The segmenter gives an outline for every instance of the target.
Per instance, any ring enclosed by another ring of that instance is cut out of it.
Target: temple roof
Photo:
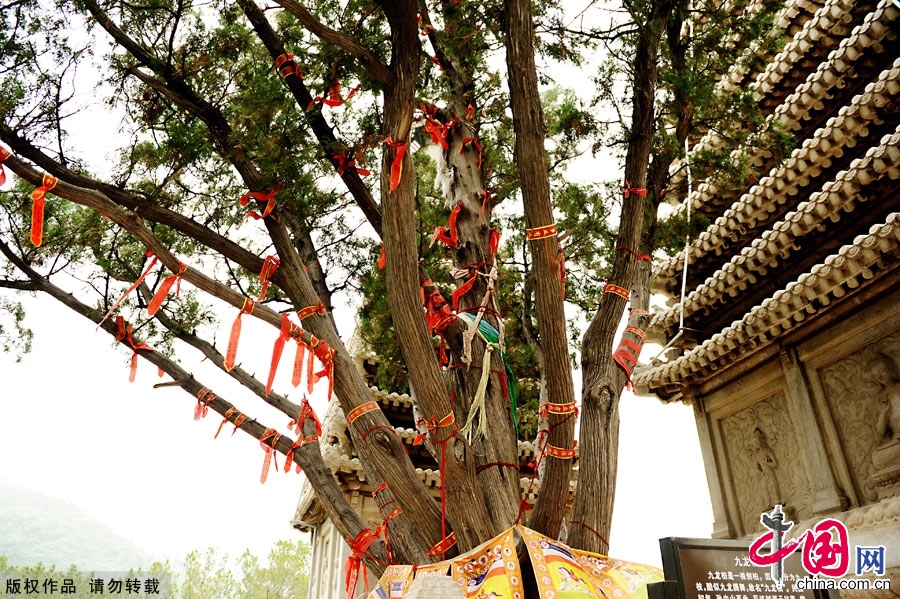
[[[702,182],[677,211],[682,214],[690,201],[691,209],[715,219],[709,228],[680,253],[654,266],[654,288],[675,295],[680,283],[687,253],[687,291],[683,306],[676,304],[653,316],[648,332],[654,339],[677,339],[678,355],[666,363],[640,367],[634,377],[639,387],[666,397],[677,396],[684,384],[696,384],[718,370],[814,318],[826,308],[894,270],[898,253],[896,234],[900,202],[900,6],[896,0],[882,0],[877,6],[838,0],[823,4],[755,81],[757,99],[784,128],[795,134],[799,145],[782,165],[770,165],[770,156],[739,149],[733,155],[746,154],[763,175],[742,189],[721,190]],[[709,134],[695,146],[695,150],[717,141]]]

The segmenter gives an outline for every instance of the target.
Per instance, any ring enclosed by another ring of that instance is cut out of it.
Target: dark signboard
[[[666,582],[649,589],[650,599],[823,599],[828,596],[823,591],[805,590],[795,590],[795,581],[808,576],[802,565],[800,552],[792,553],[784,562],[783,588],[779,589],[772,579],[770,566],[760,567],[751,563],[749,557],[749,541],[678,538],[659,539]]]

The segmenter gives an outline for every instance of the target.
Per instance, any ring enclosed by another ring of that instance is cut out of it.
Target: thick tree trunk
[[[628,380],[628,373],[613,359],[612,344],[628,300],[616,288],[630,292],[631,305],[630,328],[623,336],[623,342],[640,348],[644,340],[640,333],[648,324],[649,262],[639,263],[645,204],[640,188],[646,188],[648,165],[654,130],[654,104],[658,74],[658,57],[661,38],[674,5],[674,0],[658,0],[651,3],[645,19],[638,18],[638,37],[635,50],[632,124],[625,166],[625,190],[614,262],[607,292],[602,297],[599,310],[585,333],[582,348],[583,375],[580,467],[578,486],[567,538],[568,544],[576,548],[607,554],[617,466],[619,417],[618,404],[621,392]]]
[[[544,145],[546,135],[538,88],[533,46],[534,26],[530,0],[505,0],[507,66],[514,126],[516,134],[515,150],[523,197],[526,229],[537,229],[554,225]],[[574,389],[569,361],[558,238],[554,231],[529,241],[533,259],[533,272],[536,308],[540,332],[540,344],[544,359],[547,395],[551,403],[574,406]],[[574,415],[550,413],[547,460],[540,493],[529,522],[531,528],[555,538],[559,535],[567,501],[572,462],[567,452],[573,447]]]
[[[425,322],[421,303],[414,215],[415,209],[412,163],[408,154],[402,157],[402,175],[396,188],[391,190],[392,169],[399,148],[386,147],[382,167],[383,238],[386,257],[386,276],[389,302],[400,345],[410,375],[410,383],[425,418],[440,424],[432,432],[444,481],[443,493],[448,517],[452,524],[459,551],[467,551],[494,535],[495,530],[478,487],[474,457],[466,441],[459,433],[460,422],[447,417],[453,413],[449,390],[444,382]],[[396,142],[408,144],[413,118],[420,51],[415,2],[386,2],[382,5],[391,26],[393,83],[385,88],[384,111],[384,133]],[[422,521],[423,526],[433,525]]]

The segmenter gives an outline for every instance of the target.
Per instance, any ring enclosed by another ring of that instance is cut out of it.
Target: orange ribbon
[[[32,192],[31,197],[33,201],[32,211],[31,234],[31,243],[38,248],[42,243],[45,200],[46,194],[56,186],[58,179],[50,175],[45,173],[42,179],[42,185],[38,187]]]
[[[632,377],[633,368],[637,365],[642,348],[642,343],[636,343],[624,338],[620,340],[619,346],[613,355],[613,360],[625,371],[627,378],[626,384],[629,389],[633,388]]]
[[[235,428],[232,433],[236,432],[237,429],[246,417],[246,416],[240,413],[235,407],[231,407],[225,412],[223,421],[220,424],[214,437],[215,440],[223,428],[224,424],[228,422],[230,417],[237,414],[234,422]]]
[[[234,368],[236,355],[241,329],[241,318],[243,314],[251,314],[255,305],[254,301],[249,298],[245,298],[242,307],[233,324],[232,327],[224,363],[224,367],[229,371]]]
[[[265,208],[261,214],[252,209],[244,216],[244,222],[249,218],[256,220],[262,219],[270,215],[274,208],[276,200],[275,199],[277,194],[280,189],[280,182],[272,190],[266,193],[260,192],[248,192],[240,197],[239,202],[242,207],[247,207],[251,198],[261,203],[265,202]]]
[[[606,284],[603,291],[604,294],[608,292],[619,296],[623,298],[627,301],[629,299],[630,293],[628,290],[619,286],[611,284]]]
[[[346,154],[337,154],[332,157],[337,163],[337,174],[342,177],[346,168],[354,168],[359,175],[363,177],[368,177],[371,173],[367,169],[357,166],[356,162],[352,155],[352,149]]]
[[[179,261],[179,269],[178,273],[171,275],[164,280],[148,305],[148,315],[153,316],[158,311],[167,295],[175,283],[177,282],[175,297],[178,297],[180,293],[180,285],[183,275],[188,267],[183,263]]]
[[[286,341],[290,338],[293,325],[290,321],[288,316],[285,312],[282,316],[279,336],[276,340],[274,345],[270,368],[265,391],[266,397],[270,394],[274,379]]]
[[[403,165],[403,161],[408,145],[406,142],[397,142],[390,136],[383,141],[392,147],[396,150],[391,168],[390,185],[389,192],[392,193],[399,185],[402,175]]]
[[[456,544],[455,532],[452,532],[436,544],[425,553],[431,557],[445,553]]]
[[[458,240],[459,238],[457,224],[458,217],[463,203],[459,202],[452,210],[448,222],[448,227],[440,226],[436,228],[429,247],[431,246],[438,240],[453,248],[459,248]]]
[[[560,459],[573,459],[576,455],[576,450],[574,448],[559,448],[548,443],[545,449],[545,453],[548,457],[552,457]]]
[[[323,317],[326,313],[326,308],[321,300],[315,305],[306,307],[298,311],[297,315],[301,322],[308,317],[316,314]]]
[[[441,123],[428,111],[425,115],[425,123],[423,127],[424,131],[429,134],[433,143],[439,145],[445,150],[449,150],[449,145],[447,141],[447,135],[455,125],[457,121],[453,120],[446,123]]]
[[[301,328],[298,333],[297,341],[297,345],[292,376],[292,385],[295,387],[299,386],[301,380],[303,359],[306,351],[306,346],[302,339],[303,330]]]
[[[528,241],[532,241],[557,235],[557,225],[554,224],[544,226],[528,229],[526,229],[526,238]]]
[[[280,261],[276,256],[268,255],[264,260],[259,277],[259,281],[261,288],[257,301],[258,302],[263,301],[269,286],[271,278],[277,270],[280,265]]]
[[[627,326],[624,332],[627,333],[632,333],[636,335],[642,339],[642,341],[646,342],[647,336],[645,332],[638,327],[634,326]]]
[[[326,96],[318,96],[312,99],[306,110],[311,109],[314,104],[319,103],[332,107],[340,106],[347,102],[362,86],[358,85],[350,90],[346,98],[342,99],[340,97],[341,86],[340,79],[329,88]]]
[[[314,383],[323,378],[328,378],[327,398],[329,402],[332,397],[334,384],[333,373],[334,365],[333,361],[336,351],[329,347],[323,339],[318,344],[310,348],[323,366],[322,370],[315,374],[313,381]]]
[[[316,440],[321,436],[322,432],[321,424],[314,410],[305,396],[301,403],[301,409],[296,421],[291,421],[288,426],[289,430],[295,430],[300,436],[303,433],[302,428],[307,419],[312,419],[315,425],[316,434],[305,438],[304,442]]]
[[[129,382],[134,382],[136,374],[137,364],[137,350],[142,350],[155,351],[153,347],[143,342],[135,342],[132,336],[133,330],[131,326],[126,326],[123,316],[117,316],[116,320],[117,332],[115,337],[117,341],[124,342],[133,350],[130,366]]]
[[[383,243],[382,242],[377,264],[378,270],[383,270],[386,265],[386,255]]]
[[[260,479],[261,483],[265,483],[272,462],[276,453],[275,447],[282,436],[273,428],[268,428],[260,438],[260,442],[261,448],[265,450],[265,454],[262,472]],[[270,444],[265,443],[266,439],[271,439]],[[278,470],[277,460],[275,462],[275,469]]]
[[[6,181],[6,175],[5,170],[2,164],[7,158],[11,156],[11,152],[0,146],[0,186],[4,185]]]
[[[624,196],[627,200],[631,193],[641,197],[646,197],[647,193],[647,189],[641,188],[632,187],[626,179],[625,185],[623,188]]]
[[[282,54],[275,59],[275,66],[278,71],[280,76],[285,79],[292,75],[296,76],[302,80],[303,76],[296,62],[293,54]]]
[[[131,292],[140,285],[140,283],[144,280],[156,263],[157,259],[151,252],[147,252],[146,257],[152,259],[140,276],[136,280],[122,295],[113,305],[103,317],[99,323],[97,329],[112,314]]]
[[[196,421],[205,417],[208,413],[210,402],[218,396],[208,388],[204,387],[197,394],[198,401],[194,411],[194,420]]]
[[[346,418],[348,425],[352,424],[357,419],[366,413],[379,409],[378,403],[374,401],[368,401],[354,408],[348,413]]]

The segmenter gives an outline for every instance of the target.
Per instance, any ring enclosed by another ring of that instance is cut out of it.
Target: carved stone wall
[[[784,392],[778,392],[721,420],[722,432],[737,503],[737,517],[746,533],[762,529],[758,519],[763,511],[770,511],[776,502],[787,506],[788,513],[794,518],[805,518],[811,514],[811,498],[807,476],[801,463],[796,428],[788,412]]]
[[[879,415],[879,402],[885,391],[885,387],[877,378],[874,365],[886,358],[897,364],[900,360],[900,335],[893,334],[868,345],[851,355],[820,369],[819,373],[826,401],[833,415],[839,442],[861,504],[865,505],[879,500],[875,481],[876,469],[872,460],[873,452],[885,439],[875,430]]]

